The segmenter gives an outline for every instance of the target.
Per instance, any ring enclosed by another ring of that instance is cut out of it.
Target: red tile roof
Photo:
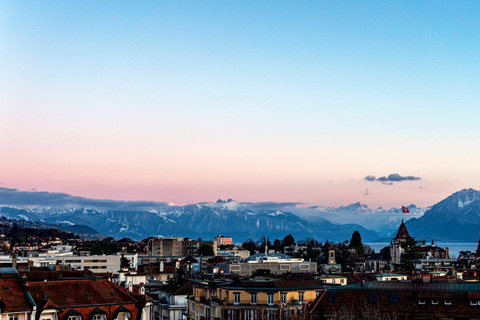
[[[80,305],[118,303],[124,304],[129,303],[135,303],[137,300],[130,294],[120,287],[107,280],[72,280],[68,281],[54,281],[30,283],[30,294],[37,303],[42,300],[49,299],[57,305],[61,307]]]
[[[31,311],[31,306],[27,301],[24,293],[18,279],[14,278],[10,278],[8,279],[0,279],[0,299],[5,305],[5,309],[1,312],[24,311]]]

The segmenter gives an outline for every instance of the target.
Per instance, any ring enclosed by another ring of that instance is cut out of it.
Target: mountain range
[[[412,204],[408,206],[410,213],[402,214],[401,208],[382,209],[384,208],[371,209],[365,204],[360,202],[340,207],[303,206],[296,203],[242,203],[232,200],[182,205],[175,205],[162,202],[138,202],[89,199],[62,194],[19,191],[14,189],[0,188],[0,215],[14,219],[21,219],[59,226],[66,230],[91,228],[87,231],[93,234],[97,233],[118,238],[128,237],[137,240],[156,235],[166,236],[179,235],[194,238],[210,239],[219,234],[231,235],[237,243],[249,238],[256,240],[265,234],[270,238],[282,238],[290,233],[297,239],[313,238],[322,241],[342,241],[349,240],[354,230],[360,231],[363,242],[372,242],[379,239],[390,239],[403,218],[411,235],[418,239],[441,241],[473,242],[478,240],[480,223],[480,191],[465,189],[455,193],[429,208],[420,208]]]
[[[480,235],[480,191],[472,189],[464,189],[453,194],[445,199],[434,205],[419,218],[414,218],[406,222],[407,229],[409,230],[410,235],[414,236],[417,240],[430,240],[450,242],[478,242]]]

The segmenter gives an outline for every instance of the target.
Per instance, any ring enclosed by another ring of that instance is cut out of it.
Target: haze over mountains
[[[347,206],[336,207],[307,206],[301,203],[289,202],[283,203],[269,202],[253,203],[237,202],[232,199],[185,205],[177,205],[151,201],[121,201],[83,198],[61,193],[27,191],[5,188],[0,188],[0,214],[8,218],[21,219],[65,226],[86,226],[106,235],[118,238],[127,237],[138,240],[155,235],[180,235],[195,238],[211,238],[219,233],[231,236],[238,242],[248,238],[259,239],[263,234],[273,238],[281,238],[290,233],[297,239],[314,238],[320,241],[343,241],[349,239],[354,230],[358,230],[365,242],[383,239],[389,239],[396,230],[402,218],[406,220],[411,235],[418,239],[434,239],[438,241],[459,241],[469,242],[478,241],[480,221],[480,192],[472,189],[467,189],[457,192],[428,209],[409,205],[410,213],[402,214],[401,208],[382,209],[384,208],[370,209],[366,204],[358,202]]]

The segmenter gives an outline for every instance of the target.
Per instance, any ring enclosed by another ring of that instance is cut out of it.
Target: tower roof
[[[404,223],[403,218],[402,221],[396,236],[394,239],[394,240],[398,240],[405,239],[409,238],[410,236]]]

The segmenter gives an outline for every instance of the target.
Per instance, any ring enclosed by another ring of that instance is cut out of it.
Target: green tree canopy
[[[213,246],[211,246],[207,244],[204,244],[200,246],[198,250],[198,254],[201,256],[212,256],[214,255],[214,251],[212,247]]]

